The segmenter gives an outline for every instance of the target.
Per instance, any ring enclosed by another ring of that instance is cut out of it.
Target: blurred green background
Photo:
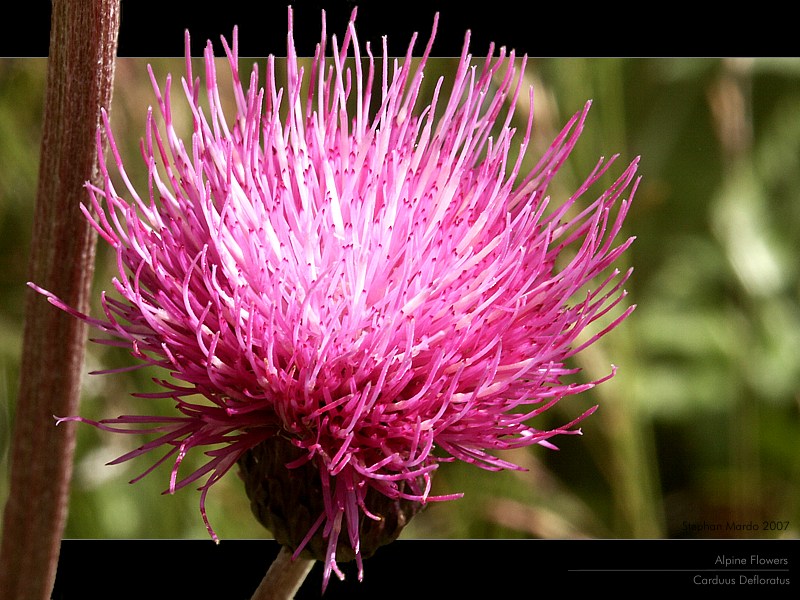
[[[690,59],[530,59],[525,78],[535,89],[535,139],[527,166],[531,166],[565,121],[591,97],[593,104],[583,137],[551,190],[558,204],[585,178],[600,155],[622,154],[613,175],[639,154],[643,179],[624,229],[638,239],[618,265],[636,267],[627,289],[638,308],[624,324],[578,357],[582,381],[606,375],[612,362],[620,368],[616,377],[588,393],[568,399],[540,419],[538,427],[561,425],[596,403],[601,409],[583,424],[584,436],[562,436],[557,453],[538,446],[505,454],[528,471],[489,473],[468,465],[444,464],[435,477],[434,493],[465,492],[463,500],[431,505],[404,531],[404,538],[565,538],[798,537],[800,521],[800,302],[797,253],[800,248],[800,59]],[[36,186],[46,64],[45,59],[0,59],[0,454],[0,504],[7,498],[7,457],[18,379],[27,262]],[[104,464],[142,442],[134,437],[108,434],[80,425],[66,538],[207,538],[193,489],[161,496],[169,481],[168,464],[133,486],[126,483],[149,466],[156,455],[111,467]],[[143,59],[120,59],[111,117],[129,170],[140,167],[138,140],[143,133],[146,106],[154,101]],[[171,413],[170,403],[132,399],[129,392],[154,390],[151,371],[85,377],[81,414],[93,419],[126,413]],[[241,482],[232,472],[212,490],[207,503],[210,520],[221,538],[270,537],[252,519]],[[132,359],[123,351],[89,343],[85,371],[129,364]],[[104,246],[99,247],[96,290],[109,289],[114,266]],[[453,59],[432,60],[425,82],[429,94],[437,74],[451,71]],[[152,60],[160,81],[166,72],[182,74],[183,59]],[[514,123],[523,129],[529,108],[523,93]],[[720,527],[716,532],[692,530],[705,524]],[[132,175],[145,191],[142,174]],[[174,85],[177,105],[182,91]]]

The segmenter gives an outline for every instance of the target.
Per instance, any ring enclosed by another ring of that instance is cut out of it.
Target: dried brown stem
[[[86,197],[85,181],[97,179],[97,153],[95,137],[100,120],[100,108],[110,106],[120,12],[120,0],[93,0],[85,2],[53,0],[49,57],[39,176],[29,268],[30,280],[47,289],[80,311],[87,311],[94,263],[95,235],[77,208]],[[65,523],[75,437],[72,425],[56,427],[52,415],[69,415],[77,413],[86,333],[84,324],[51,306],[30,289],[25,302],[26,317],[15,420],[10,459],[10,491],[4,514],[2,544],[0,548],[0,589],[5,599],[49,599],[55,578],[61,537]]]

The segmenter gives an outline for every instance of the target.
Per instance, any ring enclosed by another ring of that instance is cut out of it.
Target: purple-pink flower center
[[[327,541],[325,581],[334,570],[342,531],[360,564],[360,520],[384,518],[368,509],[367,494],[416,505],[458,496],[431,496],[431,474],[443,462],[458,459],[489,469],[517,468],[496,456],[496,451],[536,444],[548,446],[555,435],[580,432],[575,425],[595,409],[557,429],[540,431],[530,421],[564,397],[580,393],[605,380],[564,384],[564,378],[577,372],[566,361],[627,318],[632,306],[586,337],[580,334],[622,301],[628,276],[611,267],[633,239],[617,240],[637,183],[635,159],[609,187],[584,200],[613,162],[602,159],[572,196],[552,207],[547,188],[579,138],[590,104],[574,115],[531,171],[521,174],[533,122],[530,114],[513,162],[513,118],[526,61],[502,49],[473,64],[468,37],[448,95],[439,79],[430,105],[420,106],[420,90],[431,44],[415,64],[412,43],[404,60],[375,59],[368,44],[362,57],[353,21],[327,61],[325,30],[308,74],[295,56],[290,12],[285,84],[277,84],[275,57],[267,59],[266,88],[259,88],[257,66],[244,86],[239,73],[236,31],[231,48],[223,41],[233,82],[234,115],[224,114],[210,43],[205,54],[205,83],[194,77],[188,51],[182,88],[193,119],[192,139],[180,139],[172,118],[172,79],[162,88],[151,73],[160,118],[149,112],[142,149],[151,184],[143,198],[129,181],[106,115],[104,127],[125,192],[118,194],[105,163],[103,187],[89,187],[91,202],[83,212],[116,253],[119,269],[112,295],[103,295],[104,318],[81,315],[44,290],[52,303],[110,334],[144,365],[162,366],[172,374],[161,393],[141,396],[174,400],[176,417],[125,416],[91,423],[107,431],[156,434],[155,438],[116,460],[121,462],[163,446],[173,464],[170,492],[202,478],[201,511],[209,488],[254,448],[279,436],[296,450],[286,470],[312,467],[318,473],[322,497],[305,538],[295,543],[298,554],[315,534]],[[179,479],[179,466],[189,450],[210,446],[206,466]]]

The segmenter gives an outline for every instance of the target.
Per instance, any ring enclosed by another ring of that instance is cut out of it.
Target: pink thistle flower
[[[126,415],[98,422],[68,416],[111,432],[156,434],[155,438],[114,461],[120,463],[162,447],[168,451],[156,464],[172,460],[169,493],[202,479],[199,510],[213,539],[217,538],[205,514],[205,497],[212,486],[238,462],[257,516],[298,553],[305,550],[325,562],[325,583],[342,557],[360,559],[393,537],[416,509],[430,501],[456,498],[431,496],[431,475],[443,461],[462,460],[490,470],[519,468],[495,456],[496,451],[538,444],[551,447],[555,435],[581,433],[575,426],[595,409],[554,430],[538,430],[530,422],[564,397],[578,394],[614,375],[583,384],[562,382],[576,371],[566,361],[622,322],[633,306],[581,342],[578,336],[626,297],[622,286],[630,275],[611,267],[634,239],[617,240],[637,184],[635,159],[609,188],[581,208],[577,205],[615,160],[600,160],[581,186],[561,204],[551,209],[547,186],[577,144],[590,104],[573,116],[529,174],[519,175],[533,125],[530,117],[513,164],[511,122],[526,63],[503,49],[473,67],[467,36],[449,98],[438,80],[430,106],[416,106],[435,29],[416,69],[412,67],[413,38],[405,61],[389,61],[384,44],[379,97],[373,98],[376,62],[368,44],[364,62],[352,18],[340,46],[333,36],[332,66],[325,61],[325,25],[308,77],[295,56],[290,11],[286,85],[277,86],[274,56],[267,60],[266,88],[259,88],[255,65],[246,88],[239,75],[236,30],[231,47],[222,39],[232,75],[236,115],[223,114],[211,45],[205,51],[205,86],[193,75],[186,33],[186,76],[181,83],[193,117],[192,140],[182,141],[174,130],[170,76],[162,90],[150,70],[164,132],[150,110],[141,147],[151,180],[147,197],[141,197],[128,179],[106,115],[104,127],[128,200],[116,191],[107,164],[102,164],[103,187],[88,186],[92,203],[82,211],[116,255],[120,274],[113,281],[116,297],[102,294],[103,319],[81,314],[35,285],[53,304],[113,336],[103,342],[129,348],[141,366],[160,366],[173,374],[161,393],[138,396],[174,400],[178,414],[172,417]],[[204,448],[209,459],[203,468],[179,478],[180,465],[187,452]],[[375,542],[365,542],[370,524],[387,526]],[[299,497],[307,515],[296,519],[290,513]],[[301,92],[303,80],[311,82],[307,96]],[[294,485],[292,498],[277,498]],[[356,62],[344,65],[350,51]]]

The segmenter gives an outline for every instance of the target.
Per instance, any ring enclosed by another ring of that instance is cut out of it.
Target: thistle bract
[[[266,87],[259,87],[256,65],[244,86],[238,68],[237,32],[225,47],[236,113],[224,115],[210,43],[205,52],[205,80],[194,77],[188,47],[182,93],[194,119],[191,139],[180,139],[173,124],[171,78],[161,87],[151,71],[158,117],[150,110],[141,147],[151,183],[142,196],[128,179],[106,115],[104,127],[123,192],[116,191],[108,165],[102,164],[103,186],[91,187],[84,213],[116,255],[119,272],[100,319],[80,314],[43,289],[52,303],[111,335],[110,343],[129,348],[141,366],[160,366],[172,373],[160,393],[138,395],[175,401],[176,416],[124,416],[91,423],[107,431],[156,434],[149,442],[114,461],[119,463],[164,446],[173,465],[169,492],[200,481],[200,511],[213,538],[203,505],[209,488],[238,463],[261,521],[284,531],[282,542],[325,561],[325,582],[342,557],[360,560],[366,528],[394,518],[400,527],[425,502],[455,498],[431,496],[431,475],[443,461],[461,460],[488,469],[517,468],[496,455],[496,451],[535,444],[550,446],[553,436],[578,432],[577,423],[595,409],[554,430],[538,430],[531,420],[563,398],[582,392],[601,382],[564,383],[575,371],[566,360],[619,324],[633,310],[631,306],[582,337],[581,333],[624,299],[625,274],[611,266],[633,239],[616,240],[638,181],[634,160],[607,189],[586,199],[590,189],[614,162],[601,159],[579,188],[560,203],[550,202],[547,187],[578,141],[590,104],[574,115],[531,171],[520,173],[532,130],[532,116],[517,142],[513,142],[512,114],[522,86],[525,61],[502,49],[473,64],[468,33],[449,94],[438,80],[430,104],[420,107],[419,95],[433,36],[418,61],[413,60],[413,39],[405,59],[375,58],[369,46],[359,47],[353,18],[340,42],[333,36],[327,60],[325,27],[308,74],[295,54],[290,11],[285,83],[278,85],[274,56],[266,61]],[[268,485],[292,477],[304,480],[293,492],[302,520]],[[206,466],[179,477],[180,463],[189,451],[206,448]],[[393,539],[400,530],[393,525],[370,546]]]

